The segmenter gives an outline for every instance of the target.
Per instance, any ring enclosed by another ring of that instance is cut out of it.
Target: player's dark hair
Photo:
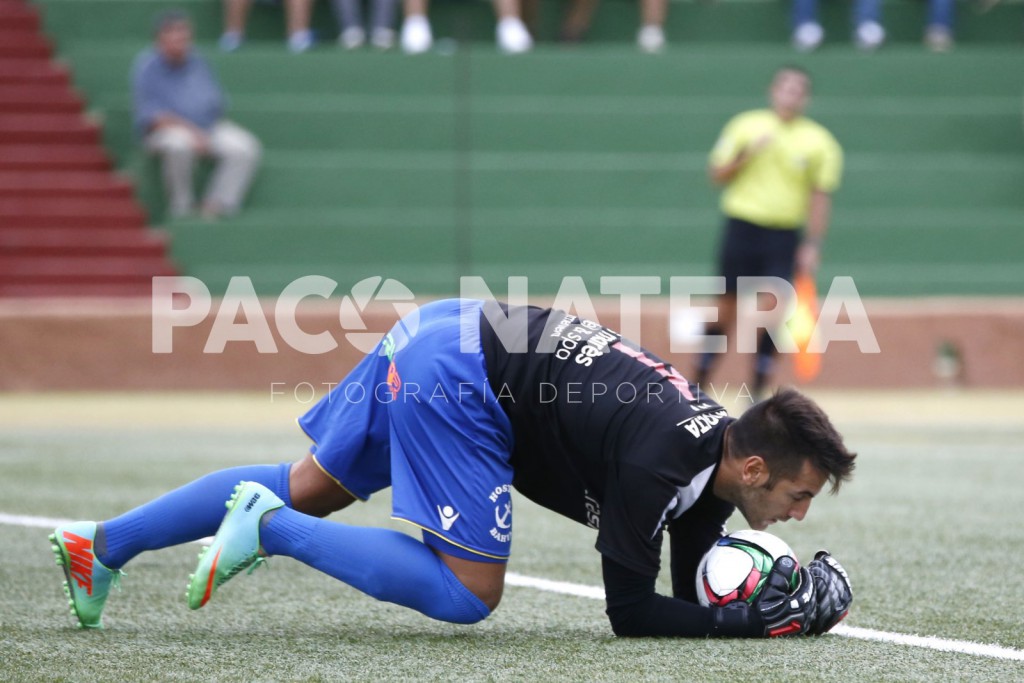
[[[166,29],[174,25],[181,23],[186,23],[191,27],[192,23],[190,15],[184,10],[180,8],[171,8],[162,11],[157,14],[153,21],[153,27],[154,35],[158,35]]]
[[[822,409],[809,398],[791,388],[777,391],[771,398],[750,407],[730,428],[727,435],[730,455],[736,457],[761,456],[769,468],[769,488],[780,479],[792,479],[798,476],[806,459],[817,469],[826,474],[831,484],[831,493],[837,492],[842,482],[850,478],[854,468],[856,454],[847,450],[840,435]]]
[[[805,68],[795,64],[787,63],[777,68],[772,76],[773,80],[780,74],[784,72],[792,72],[800,74],[805,78],[807,82],[808,90],[811,90],[813,86],[813,75]]]

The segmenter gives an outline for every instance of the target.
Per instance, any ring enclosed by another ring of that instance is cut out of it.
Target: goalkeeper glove
[[[800,568],[793,557],[783,556],[776,561],[760,594],[753,604],[753,608],[758,612],[763,622],[763,636],[774,637],[807,633],[816,612],[816,601],[815,588],[807,568]]]
[[[852,599],[852,590],[848,574],[841,564],[824,549],[815,554],[815,559],[809,563],[807,570],[812,578],[817,602],[816,609],[808,631],[808,635],[818,635],[827,632],[847,615]]]

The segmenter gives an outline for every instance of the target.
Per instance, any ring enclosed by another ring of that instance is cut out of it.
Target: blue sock
[[[418,540],[394,530],[354,526],[318,519],[287,508],[281,508],[266,515],[261,526],[261,545],[267,554],[289,556],[332,576],[379,600],[390,602],[414,609],[432,618],[453,623],[472,624],[485,618],[491,613],[486,605],[463,585],[454,574],[432,550]]]
[[[290,463],[283,463],[278,465],[252,465],[221,470],[207,475],[108,521],[103,522],[97,534],[96,549],[97,559],[109,568],[120,568],[140,552],[162,548],[200,539],[215,533],[226,512],[225,504],[240,481],[252,481],[260,483],[276,493],[286,504],[290,506],[289,483]]]

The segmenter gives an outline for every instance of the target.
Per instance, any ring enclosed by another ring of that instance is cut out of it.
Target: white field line
[[[1007,647],[934,637],[902,634],[849,626],[841,624],[832,629],[832,634],[854,638],[970,655],[1024,662],[1024,651]],[[527,576],[511,572],[506,574],[507,585],[599,600],[605,599],[603,588],[599,587]],[[73,520],[11,514],[0,512],[0,524],[25,527],[52,528]],[[211,539],[200,539],[197,543],[207,542]]]

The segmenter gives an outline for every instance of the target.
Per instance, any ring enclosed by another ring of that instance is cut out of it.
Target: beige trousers
[[[207,188],[203,202],[205,206],[212,207],[220,213],[230,215],[237,212],[250,186],[259,164],[262,148],[258,139],[249,131],[227,120],[220,120],[209,132],[209,148],[201,155],[189,130],[183,126],[164,126],[148,135],[144,142],[147,152],[161,156],[163,182],[168,198],[168,211],[173,218],[190,214],[194,209],[193,170],[198,156],[208,156],[214,158],[216,166]]]

